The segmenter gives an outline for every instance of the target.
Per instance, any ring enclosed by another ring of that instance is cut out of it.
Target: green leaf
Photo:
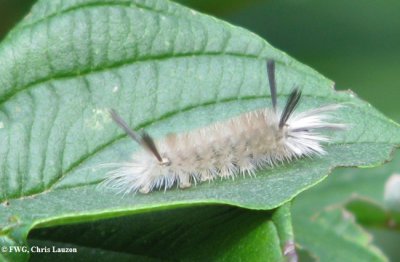
[[[332,90],[333,83],[310,68],[301,64],[252,33],[173,3],[165,1],[97,0],[63,1],[43,0],[38,2],[30,13],[7,37],[0,45],[0,198],[3,204],[0,208],[0,225],[2,234],[12,238],[14,231],[24,229],[25,236],[30,228],[59,225],[196,204],[228,204],[247,208],[270,210],[282,205],[303,191],[321,181],[336,166],[373,166],[383,163],[400,140],[399,126],[382,115],[350,92],[337,93]],[[171,132],[183,132],[234,116],[241,113],[270,105],[265,65],[266,59],[274,59],[277,64],[278,95],[284,98],[294,86],[302,87],[304,96],[299,111],[330,103],[342,103],[347,106],[336,115],[342,122],[352,124],[349,131],[332,134],[333,142],[326,147],[328,154],[325,158],[306,159],[259,172],[256,178],[244,178],[201,185],[184,191],[180,190],[124,197],[96,189],[96,185],[105,177],[105,169],[95,169],[99,164],[126,160],[137,147],[112,123],[107,113],[108,108],[116,108],[134,129],[146,128],[154,137],[161,137]],[[23,237],[13,239],[23,241]]]
[[[274,213],[267,211],[253,211],[225,206],[197,206],[195,207],[160,211],[98,221],[90,223],[86,223],[35,230],[29,235],[32,239],[31,244],[44,240],[56,243],[60,246],[68,246],[72,243],[79,247],[94,248],[149,258],[174,261],[282,261],[281,242],[282,228],[271,218],[277,216],[285,211],[278,211]],[[277,219],[282,223],[288,223],[287,219]],[[53,254],[45,254],[41,257],[51,257]],[[79,248],[76,257],[80,256],[80,248]]]
[[[363,197],[355,197],[350,199],[346,205],[345,204],[346,209],[356,216],[358,222],[365,226],[372,227],[378,227],[394,229],[400,229],[400,213],[389,210],[380,204],[371,200],[371,199]]]
[[[398,231],[399,217],[385,206],[384,197],[385,184],[393,172],[398,172],[400,154],[396,153],[394,161],[382,167],[371,169],[344,169],[335,171],[327,180],[298,197],[292,208],[294,229],[296,236],[296,241],[300,246],[314,257],[322,261],[338,261],[349,260],[348,254],[355,254],[359,257],[357,261],[365,261],[368,256],[373,260],[383,261],[387,260],[377,249],[377,245],[392,260],[396,260],[399,256],[398,249],[389,243],[391,238],[396,244],[399,239]],[[348,227],[357,228],[358,233],[354,233],[355,238],[349,240],[346,234],[350,233],[348,229],[341,231],[336,229],[343,229]],[[326,257],[330,254],[338,254],[333,260]],[[328,222],[327,217],[331,219],[336,218],[336,223]]]
[[[367,233],[358,225],[354,221],[350,213],[340,208],[334,208],[330,210],[325,210],[318,213],[311,217],[307,214],[303,214],[302,218],[298,217],[295,221],[295,229],[296,237],[299,242],[300,247],[309,251],[317,261],[387,261],[387,259],[380,250],[371,244],[372,237]]]

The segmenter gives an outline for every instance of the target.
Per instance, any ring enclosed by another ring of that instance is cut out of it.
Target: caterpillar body
[[[346,128],[344,124],[334,123],[329,123],[330,113],[342,107],[338,104],[331,104],[299,113],[294,113],[302,95],[300,89],[294,89],[288,98],[282,111],[277,109],[277,102],[275,76],[275,65],[273,61],[268,61],[267,69],[273,108],[271,109],[262,109],[242,114],[234,118],[186,133],[169,135],[159,141],[155,141],[146,133],[138,134],[130,128],[114,109],[110,111],[112,119],[131,137],[142,146],[142,150],[134,153],[130,162],[121,163],[114,169],[108,172],[107,177],[101,184],[123,194],[136,192],[147,193],[156,189],[168,189],[176,185],[182,188],[188,188],[194,183],[212,180],[218,178],[233,178],[238,175],[253,176],[256,170],[265,167],[272,167],[280,163],[303,157],[326,154],[321,143],[330,141],[328,137],[320,134],[320,130],[331,129],[338,130]]]

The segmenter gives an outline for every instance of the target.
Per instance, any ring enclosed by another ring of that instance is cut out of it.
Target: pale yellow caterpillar
[[[176,185],[182,188],[188,188],[194,183],[201,181],[208,181],[217,178],[232,178],[238,175],[253,175],[257,169],[265,167],[272,167],[280,163],[306,156],[321,155],[326,154],[321,143],[328,142],[329,138],[320,134],[321,130],[330,129],[339,130],[345,128],[344,124],[328,122],[330,112],[337,110],[341,106],[337,104],[328,105],[296,114],[294,111],[300,100],[301,94],[300,89],[294,89],[288,98],[285,106],[282,111],[277,109],[277,101],[275,77],[275,65],[273,61],[268,61],[267,66],[268,76],[272,101],[273,109],[262,109],[242,114],[232,119],[186,133],[169,135],[158,141],[154,141],[145,131],[140,135],[133,131],[115,111],[111,110],[111,118],[131,136],[143,149],[134,153],[130,162],[122,163],[109,173],[101,185],[125,194],[137,192],[146,193],[156,189],[168,189]]]

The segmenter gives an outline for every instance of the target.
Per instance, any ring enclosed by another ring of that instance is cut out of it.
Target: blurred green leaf
[[[37,3],[29,16],[18,25],[0,45],[0,100],[2,107],[0,114],[0,194],[3,204],[0,208],[0,224],[2,235],[11,238],[16,231],[21,231],[20,237],[11,241],[23,241],[30,228],[59,225],[198,204],[228,204],[247,208],[268,210],[276,208],[289,201],[299,193],[318,183],[336,166],[374,166],[385,162],[394,146],[400,143],[399,127],[350,92],[337,93],[332,90],[333,83],[308,67],[299,63],[252,33],[173,3],[161,1],[101,0],[84,0],[75,2],[42,0]],[[110,192],[96,190],[96,185],[105,177],[105,170],[95,168],[98,164],[125,160],[137,148],[110,120],[107,113],[108,108],[116,108],[129,122],[134,129],[145,128],[157,138],[172,132],[182,132],[249,111],[270,105],[265,67],[265,59],[274,59],[277,63],[277,78],[280,97],[285,97],[295,85],[302,87],[304,96],[299,111],[330,103],[342,103],[347,106],[336,115],[340,121],[351,124],[350,131],[332,134],[333,141],[326,148],[329,154],[323,158],[306,159],[272,169],[258,172],[257,178],[238,178],[233,181],[221,181],[211,184],[203,184],[188,190],[176,190],[122,198]],[[261,230],[269,230],[267,223]]]
[[[36,230],[32,232],[30,243],[34,244],[39,240],[45,240],[55,242],[62,246],[67,246],[69,242],[81,247],[94,248],[125,254],[137,255],[142,257],[172,261],[282,261],[282,254],[280,246],[282,231],[270,216],[275,216],[274,212],[262,211],[252,211],[224,206],[199,206],[195,207],[146,213],[88,223]],[[280,223],[291,223],[285,219],[279,218]],[[41,254],[41,257],[52,257],[52,254]],[[77,253],[74,257],[81,257]]]
[[[398,231],[391,230],[386,228],[368,228],[368,233],[372,234],[374,243],[382,250],[389,259],[389,261],[397,261],[400,256],[400,252],[398,247],[398,243],[400,243],[400,235]]]
[[[400,214],[398,213],[392,212],[380,204],[373,201],[367,198],[356,197],[349,200],[345,205],[346,209],[356,216],[358,222],[368,227],[380,227],[393,229],[400,229]]]
[[[373,244],[385,251],[385,253],[390,259],[395,261],[400,255],[398,249],[391,247],[385,239],[384,235],[396,242],[400,239],[397,228],[399,224],[397,215],[391,212],[384,206],[384,187],[387,180],[394,172],[398,172],[400,158],[400,154],[397,152],[393,161],[379,168],[367,169],[344,169],[335,171],[329,178],[322,183],[301,195],[295,202],[293,206],[293,221],[296,240],[306,251],[321,259],[327,255],[327,250],[334,253],[342,254],[342,248],[351,248],[346,243],[345,235],[341,241],[340,236],[328,237],[324,230],[314,230],[312,235],[308,234],[310,228],[316,228],[320,226],[318,219],[321,213],[325,213],[331,210],[341,210],[351,221],[353,216],[356,221],[350,222],[344,222],[345,219],[337,224],[344,226],[347,223],[351,223],[360,228],[360,232],[362,232],[360,225],[364,227],[362,235],[372,240],[372,236],[366,232],[372,232],[378,236],[378,242],[374,239]],[[332,241],[339,241],[343,247],[338,246],[332,246]],[[360,247],[356,246],[348,251],[357,253]],[[318,244],[311,243],[311,238],[319,239]],[[345,257],[339,256],[334,261],[340,261]],[[368,248],[363,251],[368,253]]]
[[[301,217],[297,213],[294,221],[295,225],[295,232],[297,240],[301,248],[308,250],[317,261],[387,261],[387,259],[381,251],[371,244],[372,239],[370,235],[357,225],[350,213],[340,208],[326,209],[312,216],[303,213]]]

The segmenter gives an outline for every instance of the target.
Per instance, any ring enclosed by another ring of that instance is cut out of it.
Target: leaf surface
[[[82,251],[89,248],[107,251],[111,255],[126,254],[165,261],[235,261],[239,260],[246,261],[282,261],[281,240],[285,241],[281,234],[289,234],[288,230],[274,222],[276,215],[283,212],[259,211],[247,210],[234,207],[222,206],[198,206],[186,208],[165,210],[97,221],[89,223],[84,223],[34,230],[30,236],[32,244],[45,241],[44,246],[50,246],[54,243],[61,247],[67,247],[72,244],[78,246],[78,253],[70,255],[81,258],[80,252],[81,248],[85,247]],[[289,219],[281,218],[280,223],[290,223]],[[41,254],[46,258],[54,256],[54,254]]]

